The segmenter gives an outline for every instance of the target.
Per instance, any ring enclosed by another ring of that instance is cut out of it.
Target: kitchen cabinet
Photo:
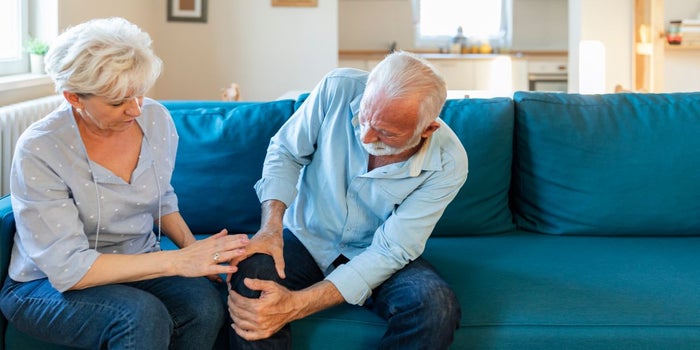
[[[527,60],[517,58],[512,60],[512,91],[526,91],[529,89],[528,70],[528,64]]]
[[[353,68],[369,71],[375,67],[382,59],[380,58],[340,58],[338,62],[338,67],[342,67]]]
[[[523,90],[528,90],[528,74],[527,61],[523,59],[513,58],[507,55],[491,55],[487,57],[443,60],[439,59],[429,59],[444,76],[449,90],[467,90],[486,91],[495,96],[511,96],[514,91]]]
[[[471,60],[463,59],[428,59],[428,61],[436,67],[444,75],[448,89],[457,90],[474,90],[474,64]],[[368,71],[374,68],[382,59],[371,59],[350,58],[348,59],[339,59],[338,67],[347,67],[360,69]]]
[[[345,68],[354,68],[363,70],[367,70],[368,65],[367,60],[357,59],[339,59],[338,66],[338,67]]]
[[[510,96],[515,89],[516,81],[521,81],[525,80],[526,83],[519,85],[527,90],[527,74],[526,67],[523,69],[515,64],[518,61],[506,56],[499,56],[492,59],[484,60],[476,60],[474,67],[474,90],[491,91],[494,95],[505,96]]]
[[[474,90],[474,61],[463,59],[429,59],[428,61],[437,69],[442,73],[449,90]]]
[[[434,57],[426,59],[445,75],[445,79],[449,90],[468,90],[487,91],[491,92],[495,95],[502,95],[507,96],[511,94],[513,90],[515,81],[522,81],[522,79],[527,79],[526,73],[522,73],[521,66],[514,70],[513,67],[513,59],[507,55],[466,55],[466,57],[460,58],[449,58],[443,59]],[[518,74],[518,78],[513,74]],[[523,86],[520,82],[518,86]]]
[[[529,87],[529,80],[528,76],[529,70],[532,66],[542,65],[561,64],[566,65],[566,58],[558,56],[544,57],[535,56],[534,58],[520,55],[494,54],[442,54],[424,53],[419,55],[428,61],[443,74],[449,90],[480,91],[487,95],[500,96],[512,96],[513,91],[527,91]],[[373,68],[383,59],[384,55],[370,54],[345,54],[339,55],[339,67],[350,67],[368,71]]]

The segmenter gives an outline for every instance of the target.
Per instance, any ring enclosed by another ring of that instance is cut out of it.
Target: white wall
[[[568,48],[568,19],[567,15],[568,11],[568,5],[567,0],[513,0],[513,41],[512,50],[517,51],[541,51],[539,50],[566,51]]]
[[[569,0],[569,92],[578,92],[580,78],[578,69],[579,65],[579,44],[581,40],[594,40],[602,42],[605,47],[605,69],[606,75],[605,92],[613,92],[616,84],[624,86],[631,86],[632,76],[633,0]]]
[[[406,50],[414,49],[414,30],[412,18],[412,0],[339,0],[338,7],[339,46],[341,50],[388,50],[392,42],[396,42],[398,48]]]
[[[318,7],[271,7],[270,2],[257,0],[235,1],[209,0],[208,24],[161,22],[156,32],[158,51],[166,63],[166,71],[157,86],[158,95],[164,99],[219,99],[221,89],[234,82],[240,85],[243,100],[271,100],[290,90],[310,90],[330,70],[337,66],[338,37],[337,30],[337,0],[327,0],[319,1]]]
[[[156,24],[157,13],[162,13],[164,18],[166,11],[164,10],[156,12],[158,3],[153,1],[130,0],[110,1],[101,0],[95,1],[71,0],[58,0],[58,33],[62,32],[69,27],[79,24],[90,19],[110,17],[122,17],[134,23],[150,34],[155,43],[157,40],[153,34]],[[147,94],[152,97],[158,97],[157,90],[155,87]]]
[[[306,8],[272,7],[270,1],[249,0],[243,1],[208,0],[208,23],[166,22],[166,0],[149,1],[135,0],[106,1],[59,0],[59,28],[63,28],[96,17],[122,16],[138,25],[150,34],[154,41],[155,51],[164,62],[164,70],[155,87],[148,95],[160,99],[201,99],[220,100],[220,90],[233,82],[239,83],[243,100],[271,100],[290,90],[310,90],[326,72],[337,66],[337,0],[321,0],[318,7]]]

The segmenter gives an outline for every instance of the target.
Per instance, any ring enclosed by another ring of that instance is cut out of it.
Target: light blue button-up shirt
[[[311,93],[299,109],[271,140],[264,165],[262,177],[255,186],[260,202],[276,198],[288,206],[284,219],[285,227],[295,234],[310,252],[328,280],[335,285],[348,303],[363,304],[374,289],[390,277],[395,272],[422,254],[427,240],[439,218],[466,180],[468,164],[466,152],[454,132],[438,118],[441,126],[410,159],[367,171],[369,155],[362,146],[358,117],[360,100],[366,85],[368,73],[352,69],[337,69],[327,75]],[[332,263],[341,253],[349,258],[349,262],[334,269]]]
[[[178,137],[174,124],[167,110],[155,101],[145,98],[141,116],[136,119],[144,134],[138,163],[128,183],[97,163],[89,160],[78,130],[70,105],[66,103],[27,129],[18,140],[11,171],[11,198],[17,229],[9,269],[9,276],[16,281],[24,282],[47,277],[56,290],[65,291],[79,281],[89,269],[100,253],[136,254],[158,250],[153,232],[154,218],[178,211],[177,199],[170,182],[176,156]],[[97,223],[101,229],[97,238]]]

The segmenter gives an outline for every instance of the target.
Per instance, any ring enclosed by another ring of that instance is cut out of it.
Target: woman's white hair
[[[438,70],[425,60],[408,52],[396,51],[385,58],[370,72],[367,83],[367,87],[363,96],[361,103],[369,103],[374,96],[382,95],[389,99],[396,99],[412,97],[421,99],[419,107],[420,129],[424,128],[438,117],[445,102],[447,94],[447,90],[445,80]]]
[[[137,26],[122,18],[111,18],[90,20],[70,28],[57,37],[50,47],[45,59],[47,73],[51,76],[55,84],[56,91],[60,93],[66,91],[86,95],[98,95],[113,101],[119,101],[132,96],[142,96],[153,86],[161,71],[162,61],[154,53],[151,47],[152,39]]]

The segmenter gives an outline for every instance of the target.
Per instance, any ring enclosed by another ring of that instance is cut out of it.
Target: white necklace
[[[91,176],[95,187],[97,210],[97,224],[94,244],[94,248],[97,252],[98,250],[99,235],[101,230],[101,199],[99,187],[91,161],[89,158],[87,150],[82,142],[81,142]],[[161,251],[161,241],[162,231],[161,227],[162,207],[162,200],[160,182],[158,176],[155,159],[151,160],[151,168],[153,172],[156,187],[158,202],[158,216],[155,220],[157,227],[157,233],[155,247],[154,245],[155,251]],[[146,143],[147,146],[150,146],[147,135],[143,131],[143,139]],[[82,115],[82,109],[76,109],[77,112]],[[84,111],[89,115],[90,112]]]

